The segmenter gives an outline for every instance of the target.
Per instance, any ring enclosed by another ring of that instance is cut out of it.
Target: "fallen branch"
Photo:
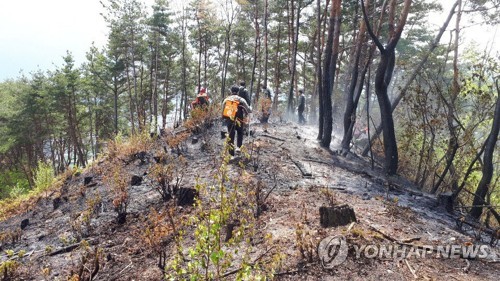
[[[414,277],[416,280],[418,277],[415,272],[415,271],[410,265],[407,259],[404,260],[407,266]]]
[[[57,250],[53,252],[48,253],[46,256],[53,256],[64,253],[70,252],[77,248],[81,245],[84,240],[83,240],[79,242],[68,246]],[[91,240],[86,240],[86,243],[90,243],[93,241]]]
[[[55,251],[48,254],[48,256],[53,256],[64,253],[70,252],[79,247],[81,243],[79,242],[60,249]]]
[[[259,135],[261,136],[269,138],[276,140],[285,142],[286,140],[276,137],[266,134],[261,134],[263,135]]]
[[[299,161],[293,160],[292,158],[292,161],[297,167],[300,171],[303,177],[309,178],[312,177],[312,172],[306,169],[306,167]]]
[[[267,255],[270,251],[274,249],[274,246],[273,246],[259,256],[251,263],[250,262],[249,266],[253,266],[260,260]],[[227,277],[229,276],[237,273],[243,269],[243,267],[240,267],[236,269],[228,272],[222,275],[221,277],[222,279]]]
[[[327,165],[332,166],[335,164],[333,162],[329,162],[315,159],[308,158],[304,158],[303,161],[313,162]]]
[[[34,250],[30,251],[32,252],[27,253],[24,255],[20,257],[19,254],[19,252],[14,253],[10,258],[7,256],[0,256],[0,260],[6,259],[10,260],[14,260],[25,257],[30,257],[34,252]]]
[[[398,240],[379,230],[375,227],[369,224],[368,223],[368,227],[374,231],[380,234],[386,239],[392,242],[397,242],[395,243],[399,242]]]
[[[118,275],[122,273],[134,263],[131,261],[130,264],[129,264],[118,273]]]
[[[406,243],[410,243],[416,241],[418,241],[422,238],[420,237],[413,237],[415,238],[405,239],[407,240],[403,240],[400,242]]]

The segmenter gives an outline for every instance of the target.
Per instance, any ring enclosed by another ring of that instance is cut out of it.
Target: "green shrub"
[[[39,161],[38,166],[35,173],[35,177],[34,181],[35,185],[34,191],[35,189],[38,193],[45,190],[52,185],[53,182],[55,177],[54,176],[54,171],[52,166],[50,163],[46,163],[42,161]]]
[[[16,183],[9,191],[9,197],[12,198],[16,198],[24,194],[26,194],[29,192],[29,188],[28,188],[24,186],[20,183]]]
[[[6,170],[0,172],[0,200],[8,198],[15,198],[21,195],[28,193],[30,189],[28,180],[25,175],[22,171],[14,170]]]

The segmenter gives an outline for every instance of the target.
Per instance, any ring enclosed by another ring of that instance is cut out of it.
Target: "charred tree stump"
[[[177,192],[177,205],[180,206],[193,205],[195,202],[195,198],[199,197],[199,193],[194,189],[190,188],[180,188]]]
[[[55,210],[59,208],[59,207],[62,203],[61,197],[58,197],[54,198],[52,202],[53,204],[53,210]]]
[[[141,176],[133,175],[131,179],[131,185],[134,186],[138,186],[142,184],[142,182],[143,178]]]
[[[125,223],[126,223],[126,221],[127,213],[119,213],[116,218],[116,220],[117,224],[121,225]]]
[[[438,195],[438,202],[439,206],[443,206],[448,213],[453,213],[453,196],[452,192],[446,192]]]
[[[92,176],[86,176],[88,177],[84,177],[84,186],[88,186],[91,182],[93,178]]]
[[[29,224],[29,219],[25,219],[21,221],[21,230],[24,230]]]
[[[350,206],[346,205],[340,205],[342,206],[324,207],[325,206],[319,208],[320,214],[320,222],[322,227],[334,227],[346,225],[352,222],[357,222],[354,210]]]
[[[226,236],[225,237],[224,242],[228,242],[232,237],[233,239],[233,232],[236,227],[240,225],[240,221],[238,220],[234,220],[236,221],[229,222],[227,223],[225,228],[226,232]]]

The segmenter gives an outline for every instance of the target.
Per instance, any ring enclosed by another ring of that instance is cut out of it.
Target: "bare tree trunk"
[[[331,7],[330,20],[327,43],[325,49],[324,71],[322,79],[323,83],[323,107],[324,113],[322,123],[323,121],[323,134],[321,140],[321,147],[329,148],[331,142],[333,125],[332,112],[332,94],[339,47],[341,6],[341,0],[334,0]]]
[[[166,70],[165,79],[163,83],[164,90],[162,104],[162,129],[165,129],[167,125],[168,106],[169,96],[170,71],[170,67],[166,67]]]
[[[359,78],[359,67],[362,50],[362,47],[365,42],[366,25],[363,19],[361,21],[359,31],[354,53],[354,60],[352,66],[352,70],[349,87],[346,94],[346,108],[344,114],[344,133],[341,145],[342,147],[342,154],[345,155],[350,151],[350,144],[352,140],[354,127],[356,116],[357,105],[358,105],[360,95],[355,96],[356,85],[358,88],[360,94],[363,84],[364,77]],[[370,0],[366,0],[365,9],[370,5]],[[368,59],[369,62],[371,60],[371,56]],[[368,67],[368,64],[365,68],[365,71]]]
[[[264,50],[265,54],[264,63],[264,81],[263,85],[267,87],[268,73],[268,57],[269,53],[268,44],[268,16],[269,18],[268,11],[268,0],[265,0],[264,19]]]
[[[181,119],[181,115],[185,121],[187,117],[187,66],[187,59],[186,55],[187,41],[187,25],[186,10],[183,10],[182,25],[181,24],[182,34],[182,62],[183,66],[182,69],[182,91],[180,107],[179,119]]]
[[[259,11],[258,6],[258,1],[256,1],[255,4],[255,13],[254,24],[255,30],[254,51],[253,62],[251,78],[250,87],[250,95],[254,94],[254,89],[255,73],[257,65],[258,57],[258,51],[260,44],[260,30],[258,20]],[[251,101],[253,101],[254,105],[258,104],[259,95],[258,94],[258,89],[256,92],[255,99],[251,96]],[[259,89],[258,85],[256,88]]]
[[[473,202],[473,207],[470,212],[470,214],[474,219],[480,219],[483,209],[482,205],[484,204],[486,194],[488,193],[489,188],[493,175],[494,169],[493,162],[493,158],[494,152],[500,129],[500,88],[498,82],[499,82],[498,77],[496,81],[497,98],[494,115],[492,127],[491,131],[486,141],[485,149],[484,150],[482,176],[481,180],[478,185]]]
[[[201,65],[203,45],[203,40],[201,26],[199,15],[196,15],[196,21],[198,28],[198,44],[199,44],[197,68],[197,92],[195,93],[199,93],[202,86],[201,83]]]
[[[397,144],[395,136],[394,125],[392,114],[391,105],[388,95],[387,90],[391,80],[395,63],[395,48],[401,36],[409,11],[412,0],[405,0],[403,9],[396,29],[394,29],[395,3],[394,0],[392,0],[389,13],[389,22],[390,38],[388,44],[384,47],[371,28],[363,1],[362,2],[363,15],[366,23],[368,32],[378,48],[381,55],[375,78],[375,88],[380,109],[384,140],[385,163],[384,167],[387,174],[392,175],[397,174],[398,162],[398,155]]]
[[[208,54],[208,49],[207,42],[205,42],[204,47],[204,57],[203,64],[204,62],[203,79],[203,84],[206,88],[210,85],[207,84],[208,78],[207,80],[207,75],[208,59],[209,61]]]
[[[430,44],[429,49],[424,55],[421,61],[413,71],[408,80],[406,81],[399,94],[394,100],[391,106],[391,109],[393,112],[399,103],[407,93],[411,85],[423,67],[426,63],[430,55],[438,46],[439,42],[447,27],[452,18],[453,15],[458,4],[458,0],[453,6],[450,11],[448,16],[444,23],[440,29],[433,42]],[[362,153],[363,156],[366,156],[369,150],[369,146],[373,145],[373,141],[378,138],[378,137],[382,131],[382,125],[379,125],[376,130],[368,145],[365,146]]]
[[[292,61],[294,35],[293,37],[294,31],[293,33],[294,27],[294,0],[287,0],[286,2],[287,18],[287,35],[288,39],[287,42],[288,46],[287,50],[287,67],[289,75],[291,75],[292,69],[291,63]]]
[[[322,32],[321,9],[321,1],[317,0],[317,33],[318,31],[317,49],[317,93],[319,101],[318,102],[319,109],[318,118],[318,134],[317,139],[321,141],[323,134],[323,128],[324,122],[323,124],[324,112],[323,98],[322,67],[322,36],[323,32]]]
[[[225,46],[223,66],[222,82],[221,91],[221,97],[224,98],[225,96],[226,81],[227,71],[229,61],[231,44],[230,43],[230,36],[229,31],[226,30],[225,42]]]
[[[278,28],[276,48],[275,58],[276,56],[275,65],[275,85],[273,105],[272,107],[273,111],[276,111],[278,107],[278,103],[280,91],[281,79],[281,69],[280,65],[281,61],[281,49],[280,51],[281,43],[281,35],[282,27],[281,23],[278,23]]]
[[[135,126],[134,111],[135,113],[134,99],[132,93],[131,83],[130,78],[130,76],[127,72],[126,76],[127,80],[127,89],[129,97],[129,107],[130,117],[130,121],[132,128],[132,134],[136,133],[135,132]],[[125,68],[128,69],[128,66]]]
[[[300,15],[301,9],[300,0],[297,4],[297,13],[295,17],[295,32],[292,44],[293,44],[292,67],[291,80],[289,92],[288,103],[288,112],[289,114],[293,114],[294,100],[294,84],[296,73],[296,69],[298,45],[298,41],[300,22]],[[293,12],[293,4],[292,6],[292,14]]]
[[[450,100],[446,101],[445,96],[441,96],[447,107],[447,121],[448,129],[450,134],[447,151],[446,152],[446,166],[438,181],[433,187],[431,191],[432,194],[436,193],[447,174],[450,173],[452,188],[455,192],[458,188],[457,180],[455,174],[455,168],[453,162],[459,147],[458,141],[457,128],[455,124],[455,106],[456,100],[460,92],[458,62],[458,48],[460,33],[460,28],[462,1],[458,0],[458,10],[456,20],[454,43],[453,72],[453,78]]]

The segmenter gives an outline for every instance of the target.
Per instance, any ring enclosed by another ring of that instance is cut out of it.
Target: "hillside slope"
[[[242,187],[235,196],[238,207],[226,207],[231,211],[224,225],[215,230],[227,237],[229,229],[240,229],[242,238],[239,242],[217,236],[220,251],[224,251],[223,259],[228,262],[218,274],[214,264],[205,268],[222,279],[234,279],[243,274],[273,275],[276,280],[407,280],[415,279],[436,280],[497,280],[500,267],[494,255],[499,248],[488,248],[488,258],[464,259],[437,258],[434,252],[425,258],[394,259],[383,257],[356,257],[356,250],[366,245],[467,245],[479,243],[471,236],[457,231],[455,218],[446,214],[437,204],[435,198],[413,189],[411,184],[400,178],[386,178],[378,168],[371,170],[365,161],[352,156],[341,158],[319,147],[315,139],[316,129],[311,126],[299,126],[294,123],[275,123],[265,128],[259,124],[252,124],[253,136],[244,140],[248,159],[243,153],[227,163],[222,158],[223,141],[220,137],[220,124],[216,124],[205,131],[192,135],[181,129],[171,132],[147,147],[147,151],[135,151],[126,155],[107,155],[80,174],[69,178],[60,190],[48,193],[27,211],[0,223],[2,236],[0,261],[5,264],[7,260],[18,261],[10,270],[14,280],[77,280],[138,280],[162,280],[162,269],[166,264],[168,273],[181,279],[182,272],[172,273],[172,263],[182,251],[181,266],[191,264],[206,253],[196,254],[196,246],[203,245],[199,232],[206,216],[224,204],[209,195],[218,193],[229,183],[227,193],[232,195],[238,185]],[[190,188],[198,186],[201,203],[197,206],[184,205],[176,199],[163,200],[155,188],[159,185],[156,161],[163,166],[172,165],[172,175],[182,175],[181,187]],[[332,269],[323,269],[316,248],[321,239],[333,235],[344,235],[349,245],[347,260]],[[320,224],[319,207],[348,204],[355,211],[357,222],[339,227],[323,228]],[[128,200],[126,219],[119,221],[114,208],[120,195],[116,183],[124,183]],[[199,217],[197,222],[189,222],[189,217]],[[220,259],[209,254],[212,263]],[[259,216],[252,220],[258,208]],[[182,135],[176,143],[172,139]]]

